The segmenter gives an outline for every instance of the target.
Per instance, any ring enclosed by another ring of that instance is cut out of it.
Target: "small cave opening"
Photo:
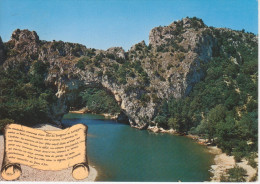
[[[94,85],[96,86],[85,86],[80,88],[75,92],[71,93],[67,98],[67,105],[69,109],[67,110],[72,111],[79,111],[82,113],[89,113],[105,115],[112,117],[114,117],[115,120],[120,123],[129,124],[129,118],[121,108],[121,106],[120,108],[121,102],[116,101],[115,97],[113,93],[102,86],[98,85]]]

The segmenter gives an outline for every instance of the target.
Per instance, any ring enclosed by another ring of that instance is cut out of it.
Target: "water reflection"
[[[202,181],[209,180],[209,172],[210,166],[213,162],[213,156],[207,152],[206,148],[193,142],[192,140],[186,137],[169,135],[170,134],[157,134],[146,131],[142,131],[132,128],[128,125],[120,124],[97,115],[79,114],[67,114],[64,118],[63,122],[64,126],[70,126],[79,123],[83,123],[89,126],[88,133],[88,155],[91,163],[95,165],[98,170],[98,181],[171,181],[175,182],[179,180],[184,181]]]

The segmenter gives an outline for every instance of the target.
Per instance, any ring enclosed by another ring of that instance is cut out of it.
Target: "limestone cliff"
[[[163,27],[157,27],[151,30],[149,37],[149,46],[143,41],[131,47],[130,51],[125,51],[120,47],[114,47],[107,50],[100,50],[87,48],[83,45],[58,41],[49,42],[40,40],[36,32],[27,30],[15,30],[11,36],[11,40],[3,44],[0,39],[0,63],[6,68],[22,62],[29,68],[36,61],[40,61],[45,63],[49,63],[49,68],[44,81],[55,88],[57,92],[58,101],[50,108],[50,116],[55,123],[59,124],[64,114],[68,112],[71,103],[82,89],[89,86],[100,86],[111,92],[121,107],[122,111],[129,119],[130,125],[141,129],[147,127],[153,120],[156,115],[161,100],[172,96],[176,98],[181,98],[187,96],[194,85],[203,78],[204,73],[202,65],[210,60],[213,54],[213,51],[217,44],[212,28],[207,27],[200,19],[192,18],[186,18]]]

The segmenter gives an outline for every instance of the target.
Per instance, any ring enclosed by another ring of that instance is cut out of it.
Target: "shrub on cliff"
[[[80,69],[83,70],[85,69],[85,64],[83,63],[85,63],[84,59],[80,59],[80,61],[79,59],[75,66]]]
[[[14,123],[14,120],[6,118],[4,119],[0,119],[0,134],[4,133],[3,132],[4,127],[8,124],[10,124]]]

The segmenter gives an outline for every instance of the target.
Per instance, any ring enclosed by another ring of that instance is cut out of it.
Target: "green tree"
[[[247,181],[245,179],[245,175],[247,174],[246,170],[236,165],[234,168],[229,169],[227,173],[228,173],[229,177],[228,175],[228,181],[231,182],[243,182]]]
[[[221,103],[220,105],[218,105],[214,108],[209,111],[207,118],[208,137],[209,141],[213,140],[214,143],[214,137],[216,133],[216,125],[225,119],[227,110]]]
[[[167,122],[167,117],[163,115],[158,115],[157,117],[156,115],[155,122],[156,123],[158,123],[159,127],[166,128],[168,127]]]

